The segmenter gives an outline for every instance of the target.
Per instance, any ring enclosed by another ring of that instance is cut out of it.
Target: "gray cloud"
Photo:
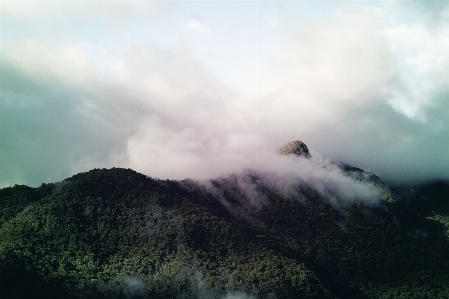
[[[2,141],[0,145],[1,186],[18,183],[34,185],[61,180],[70,175],[96,167],[129,167],[155,177],[177,179],[205,179],[239,171],[247,168],[281,173],[290,169],[273,154],[282,144],[295,139],[303,139],[311,149],[325,157],[367,169],[392,182],[416,181],[439,177],[448,178],[449,159],[447,134],[449,125],[449,115],[445,106],[449,94],[447,86],[449,60],[446,53],[449,49],[445,37],[449,33],[447,23],[443,17],[437,27],[427,27],[413,22],[407,25],[386,22],[379,25],[376,13],[353,11],[318,23],[308,23],[290,38],[291,44],[267,61],[246,69],[237,88],[228,86],[215,76],[212,68],[203,64],[190,48],[183,43],[174,51],[147,43],[129,45],[125,54],[107,50],[106,46],[90,47],[77,43],[25,38],[4,43],[0,60],[0,129]],[[12,15],[12,6],[3,12]],[[31,12],[23,7],[22,15]],[[20,10],[16,10],[13,15],[18,18]]]
[[[123,148],[123,139],[129,128],[119,126],[123,115],[113,111],[111,116],[110,107],[105,107],[86,90],[78,88],[74,90],[67,86],[56,77],[45,78],[47,70],[43,69],[41,77],[31,76],[9,61],[3,61],[0,65],[0,77],[1,99],[0,103],[1,127],[0,162],[2,170],[0,180],[2,184],[25,183],[35,185],[45,182],[57,181],[77,170],[84,163],[92,161],[99,166],[111,166],[110,161],[115,154],[119,154]]]
[[[432,1],[420,0],[396,0],[391,2],[392,4],[402,10],[404,10],[411,14],[420,21],[433,28],[440,25],[442,21],[446,21],[449,20],[449,1],[445,0]]]

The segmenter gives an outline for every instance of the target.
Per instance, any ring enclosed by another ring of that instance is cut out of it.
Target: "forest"
[[[412,188],[391,188],[391,197],[374,204],[358,201],[331,200],[305,182],[294,185],[294,192],[284,193],[265,183],[258,172],[246,172],[237,177],[252,186],[252,193],[246,192],[233,176],[211,180],[206,185],[192,180],[175,181],[152,178],[129,169],[96,169],[70,177],[61,182],[42,185],[36,188],[18,185],[0,189],[0,294],[2,298],[223,298],[231,299],[294,298],[449,298],[449,183],[442,181],[432,182]]]

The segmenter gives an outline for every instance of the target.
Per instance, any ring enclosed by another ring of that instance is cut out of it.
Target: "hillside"
[[[94,169],[77,175],[55,184],[43,184],[37,188],[17,186],[0,189],[0,293],[3,298],[387,298],[449,298],[449,183],[437,182],[395,194],[395,200],[381,200],[372,204],[357,200],[346,201],[338,195],[331,199],[310,183],[301,181],[286,192],[269,184],[263,173],[248,171],[201,183],[192,180],[176,181],[158,180],[127,169]],[[357,171],[349,167],[346,171]]]

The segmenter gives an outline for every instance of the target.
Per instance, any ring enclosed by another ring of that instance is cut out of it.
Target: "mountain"
[[[342,175],[341,179],[322,184],[322,176],[315,180],[271,174],[250,170],[202,182],[191,180],[176,181],[155,179],[128,169],[97,169],[75,175],[56,184],[43,184],[37,188],[17,185],[0,190],[0,298],[292,298],[449,298],[449,183],[442,181],[405,189],[389,188],[375,175],[345,164],[325,165],[331,176]],[[353,199],[340,190],[359,190],[363,186],[368,186]],[[372,200],[371,190],[378,190],[378,200]],[[297,159],[305,159],[306,163],[316,163],[300,155]],[[354,185],[342,188],[334,182]],[[370,195],[369,200],[361,198]]]

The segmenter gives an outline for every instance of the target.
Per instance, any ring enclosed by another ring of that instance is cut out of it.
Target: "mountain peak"
[[[279,154],[286,155],[293,154],[297,156],[303,156],[307,158],[308,158],[312,157],[307,147],[307,145],[300,140],[296,140],[287,143],[278,150]]]

